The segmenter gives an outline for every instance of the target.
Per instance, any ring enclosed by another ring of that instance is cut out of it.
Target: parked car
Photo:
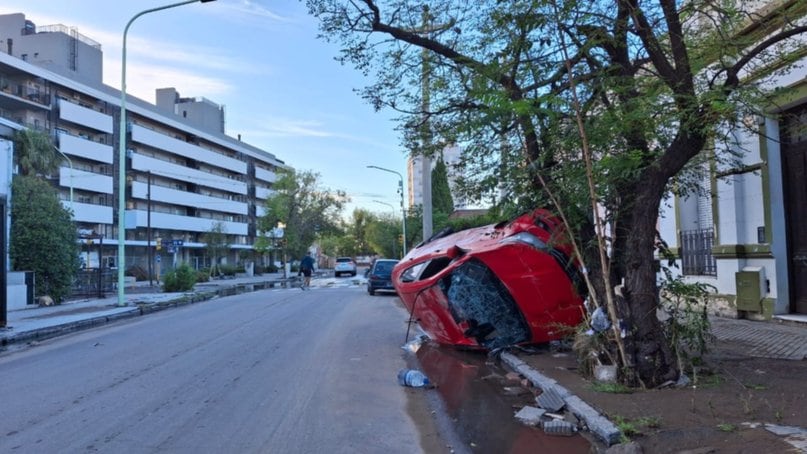
[[[376,291],[382,290],[389,291],[396,291],[391,280],[392,273],[394,266],[400,261],[392,259],[376,259],[367,272],[367,290],[370,295],[374,295]]]
[[[338,277],[343,274],[349,274],[352,276],[356,276],[357,272],[357,267],[355,263],[352,258],[348,257],[339,257],[336,259],[335,270],[335,276]]]
[[[516,344],[541,343],[562,338],[582,320],[584,291],[579,262],[574,258],[564,225],[547,210],[538,209],[507,222],[454,232],[442,231],[413,249],[394,268],[392,278],[393,284],[407,309],[431,338],[440,343],[475,348],[493,349]]]

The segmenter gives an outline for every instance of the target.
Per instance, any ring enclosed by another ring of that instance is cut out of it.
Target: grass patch
[[[765,385],[757,384],[744,384],[743,386],[747,389],[759,391],[766,390],[769,388]]]
[[[730,432],[734,432],[737,428],[734,424],[724,423],[722,423],[717,425],[717,427],[720,431],[730,433]]]
[[[591,386],[593,390],[597,392],[617,394],[630,394],[634,391],[630,387],[617,383],[594,382]]]
[[[622,443],[627,442],[631,440],[631,438],[642,434],[642,430],[649,428],[655,429],[661,427],[661,419],[658,417],[642,417],[634,419],[627,419],[620,416],[614,416],[614,421],[621,433]]]

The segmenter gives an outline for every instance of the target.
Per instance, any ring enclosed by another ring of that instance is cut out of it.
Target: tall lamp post
[[[118,156],[119,160],[118,201],[118,274],[117,282],[118,290],[117,306],[126,306],[124,295],[125,249],[125,198],[126,178],[125,174],[126,148],[126,53],[127,33],[132,23],[138,18],[146,14],[198,2],[204,3],[211,2],[216,0],[187,0],[158,7],[147,9],[138,13],[131,18],[126,25],[123,34],[122,57],[121,86],[121,98],[119,130],[119,145]]]
[[[402,224],[402,232],[403,236],[402,249],[402,257],[406,256],[407,252],[406,243],[406,212],[404,208],[404,194],[403,177],[399,172],[392,170],[373,165],[368,165],[367,168],[371,168],[395,174],[399,176],[399,186],[398,190],[401,196]]]
[[[377,200],[373,200],[373,202],[380,204],[386,205],[386,206],[390,207],[394,219],[395,213],[394,206],[388,203],[381,201]],[[396,242],[394,238],[392,243],[393,245],[392,253],[394,257],[396,254],[396,250],[395,246]],[[404,214],[403,212],[402,215]]]

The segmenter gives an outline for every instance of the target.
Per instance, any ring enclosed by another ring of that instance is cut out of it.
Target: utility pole
[[[432,186],[431,175],[431,159],[429,153],[433,139],[428,114],[430,107],[430,82],[431,66],[429,56],[429,50],[424,47],[421,52],[422,58],[422,72],[421,79],[422,101],[421,109],[423,117],[421,127],[422,191],[423,224],[422,229],[424,241],[432,236],[433,228]],[[435,26],[431,23],[432,19],[428,5],[424,5],[422,13],[422,24],[421,29],[413,32],[428,35],[434,32],[448,29],[454,25],[453,19],[445,24]]]

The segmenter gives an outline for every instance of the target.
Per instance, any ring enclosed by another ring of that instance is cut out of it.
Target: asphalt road
[[[49,453],[57,452],[292,453],[421,452],[421,434],[407,411],[407,391],[396,383],[397,370],[407,365],[401,345],[406,314],[388,298],[370,297],[360,288],[296,289],[259,291],[196,304],[48,341],[36,347],[0,356],[0,452]]]

